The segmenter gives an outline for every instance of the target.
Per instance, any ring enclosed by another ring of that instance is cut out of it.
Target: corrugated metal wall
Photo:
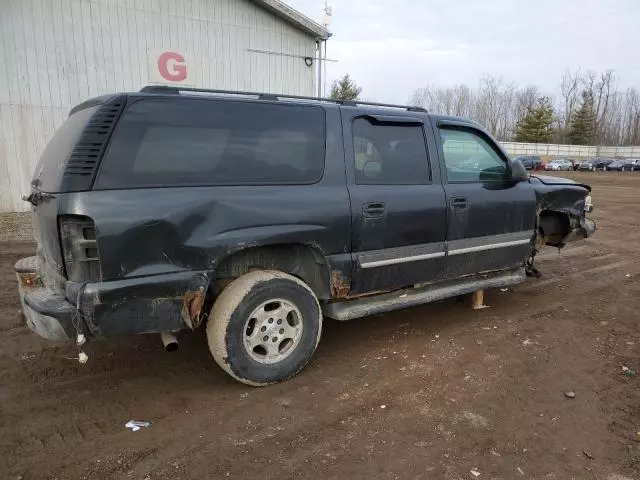
[[[247,0],[0,0],[0,212],[27,210],[27,204],[22,201],[38,157],[55,129],[64,121],[71,107],[90,97],[118,91],[134,91],[149,83],[148,51],[178,49],[187,56],[194,84],[201,87],[314,95],[314,67],[307,67],[302,58],[264,54],[248,51],[254,49],[315,57],[315,42],[311,37]]]

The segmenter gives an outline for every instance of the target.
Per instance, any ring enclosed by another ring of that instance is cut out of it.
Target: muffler
[[[176,337],[173,332],[167,331],[163,331],[161,334],[161,339],[165,349],[168,352],[178,351],[178,342]]]

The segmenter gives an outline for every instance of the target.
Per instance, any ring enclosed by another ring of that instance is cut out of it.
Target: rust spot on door
[[[334,269],[331,276],[331,292],[333,298],[347,298],[349,294],[350,290],[350,283],[340,271]]]
[[[192,329],[196,328],[200,323],[202,319],[202,315],[201,314],[205,299],[205,291],[204,287],[200,287],[197,291],[187,291],[184,295],[183,299],[182,318],[185,323]]]

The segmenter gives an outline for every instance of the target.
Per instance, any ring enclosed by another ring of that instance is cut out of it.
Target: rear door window
[[[130,105],[124,113],[115,132],[94,187],[96,189],[128,188],[155,186],[277,184],[304,184],[315,183],[322,177],[325,151],[325,119],[323,107],[292,105],[282,105],[254,102],[180,98],[176,99],[142,99]]]
[[[353,135],[356,184],[365,185],[412,185],[429,184],[431,180],[430,166],[422,125],[380,124],[372,121],[366,117],[355,118],[353,125]]]

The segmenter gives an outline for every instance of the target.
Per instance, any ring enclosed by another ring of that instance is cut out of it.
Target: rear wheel
[[[305,283],[293,276],[278,271],[253,271],[236,279],[224,289],[213,306],[207,327],[209,349],[217,364],[234,378],[249,385],[262,386],[285,380],[297,374],[309,361],[315,351],[321,335],[322,315],[317,298]]]

